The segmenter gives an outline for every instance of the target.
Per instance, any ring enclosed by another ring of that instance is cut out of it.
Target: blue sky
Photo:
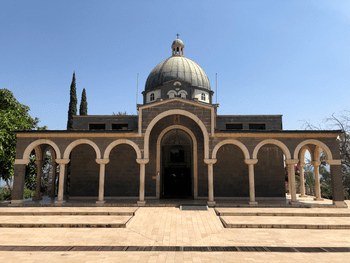
[[[350,1],[295,0],[289,1],[228,0],[212,1],[92,1],[88,0],[78,1],[14,1],[1,0],[0,5],[0,88],[10,89],[19,101],[31,108],[30,115],[40,119],[40,125],[46,125],[51,130],[66,129],[70,87],[73,71],[76,71],[78,109],[83,88],[87,90],[88,106],[88,115],[109,115],[114,112],[125,111],[130,114],[136,114],[136,97],[137,73],[139,73],[139,88],[138,103],[142,103],[142,92],[148,75],[157,64],[171,55],[171,44],[178,32],[185,45],[184,55],[198,63],[206,72],[215,92],[215,74],[218,73],[218,102],[220,106],[218,113],[223,115],[268,114],[283,114],[284,130],[302,129],[303,120],[308,120],[314,124],[322,123],[324,118],[349,108],[350,76]]]

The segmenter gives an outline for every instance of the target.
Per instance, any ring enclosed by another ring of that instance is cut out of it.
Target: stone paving
[[[350,247],[350,230],[344,229],[333,230],[329,229],[283,229],[239,228],[232,229],[224,228],[219,217],[211,207],[208,211],[184,211],[174,207],[140,207],[126,229],[109,228],[0,228],[1,237],[0,242],[0,251],[3,246],[15,245],[20,246],[153,246],[255,246],[278,247]],[[140,251],[54,251],[50,252],[38,251],[1,251],[0,256],[0,262],[151,262],[285,262],[350,262],[350,253],[340,253],[266,252],[198,252]],[[340,210],[333,208],[327,208],[326,212]]]

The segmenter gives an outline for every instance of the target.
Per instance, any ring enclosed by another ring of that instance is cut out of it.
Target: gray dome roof
[[[158,64],[151,72],[148,77],[146,82],[145,89],[146,92],[150,91],[157,88],[161,86],[166,82],[177,79],[189,82],[194,86],[209,90],[211,89],[209,80],[206,74],[202,68],[198,64],[191,60],[182,56],[173,56]],[[177,38],[174,42],[179,40]]]
[[[182,40],[178,39],[175,39],[172,44],[172,45],[176,45],[176,44],[180,45],[184,45]]]

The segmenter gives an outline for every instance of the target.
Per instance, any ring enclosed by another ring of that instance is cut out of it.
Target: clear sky
[[[31,108],[30,115],[40,119],[39,126],[47,125],[50,130],[66,129],[70,87],[73,71],[76,71],[78,110],[83,88],[87,91],[88,115],[110,115],[114,112],[125,111],[130,114],[136,114],[136,97],[137,73],[139,73],[139,90],[138,103],[142,103],[142,92],[148,75],[157,64],[171,55],[171,45],[178,32],[185,45],[184,54],[202,67],[208,76],[215,92],[215,74],[218,73],[218,102],[220,106],[218,113],[222,115],[283,114],[284,130],[302,129],[303,120],[308,120],[315,124],[321,123],[324,118],[345,109],[349,110],[350,86],[350,1],[326,0],[262,1],[258,0],[182,1],[140,1],[100,1],[84,0],[30,1],[0,0],[0,88],[10,89],[19,101]]]

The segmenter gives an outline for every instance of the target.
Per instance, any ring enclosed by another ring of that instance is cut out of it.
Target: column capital
[[[297,159],[287,159],[285,160],[286,164],[291,165],[295,165],[300,161]]]
[[[321,161],[313,161],[312,160],[311,165],[316,166],[320,166],[321,165]]]
[[[302,167],[306,166],[305,165],[305,162],[299,162],[299,166]]]
[[[108,164],[110,160],[111,159],[95,159],[96,163],[99,164]]]
[[[15,159],[15,164],[27,164],[31,161],[29,159]]]
[[[136,162],[139,164],[147,164],[149,161],[149,159],[136,159]]]
[[[70,161],[70,159],[55,159],[56,163],[61,164],[68,164]]]
[[[326,163],[329,165],[341,165],[341,160],[326,160]]]
[[[204,159],[204,162],[209,165],[209,164],[213,164],[212,165],[216,163],[217,161],[217,159]]]
[[[245,159],[244,162],[249,165],[255,165],[258,161],[258,159]]]

